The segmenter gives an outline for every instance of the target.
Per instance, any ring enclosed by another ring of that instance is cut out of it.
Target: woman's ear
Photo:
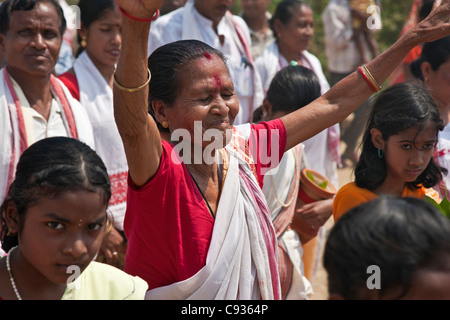
[[[19,228],[19,217],[16,205],[15,205],[14,201],[10,200],[5,200],[5,210],[3,211],[3,215],[8,231],[8,233],[12,234],[16,234],[18,232]]]
[[[151,106],[153,110],[154,115],[157,121],[161,124],[165,121],[168,125],[169,123],[166,112],[166,104],[160,100],[156,100],[154,101],[153,101]]]
[[[83,25],[85,24],[81,23],[80,29],[77,30],[77,31],[79,35],[82,40],[86,41],[88,34],[88,29]]]
[[[429,80],[432,75],[432,71],[433,71],[430,63],[425,61],[425,62],[422,63],[420,67],[421,71],[425,84],[427,84]]]
[[[380,149],[384,151],[385,143],[382,134],[378,129],[374,128],[373,127],[370,131],[372,144],[376,147],[374,148]]]
[[[3,55],[4,55],[5,47],[4,43],[5,38],[4,34],[0,34],[0,54]]]
[[[273,25],[275,33],[278,39],[280,39],[282,36],[283,24],[280,20],[276,19],[278,20],[274,20],[274,24]]]
[[[262,106],[262,121],[267,121],[272,120],[272,107],[270,103],[267,99],[268,98],[264,98]]]

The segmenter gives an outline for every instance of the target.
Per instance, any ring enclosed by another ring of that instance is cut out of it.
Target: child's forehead
[[[393,135],[394,136],[399,139],[406,139],[410,140],[415,141],[419,139],[423,139],[427,140],[436,138],[439,130],[436,125],[430,121],[426,122],[403,130],[398,133]]]
[[[80,189],[81,190],[64,190],[60,192],[54,192],[42,193],[37,195],[36,199],[30,207],[38,207],[40,212],[57,212],[62,215],[72,216],[76,217],[79,215],[81,216],[87,214],[94,214],[101,209],[106,206],[102,192],[98,190],[93,191]]]

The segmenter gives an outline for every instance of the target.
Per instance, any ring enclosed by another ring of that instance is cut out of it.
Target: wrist
[[[403,45],[410,48],[411,49],[418,45],[422,44],[424,42],[422,39],[425,34],[419,29],[414,28],[406,31],[401,38],[401,40],[405,40]]]
[[[153,15],[149,18],[144,18],[136,17],[128,13],[123,9],[120,6],[117,0],[116,0],[116,4],[119,11],[122,15],[123,16],[131,20],[141,22],[150,22],[154,21],[158,18],[160,14],[160,10],[158,9],[155,11]]]

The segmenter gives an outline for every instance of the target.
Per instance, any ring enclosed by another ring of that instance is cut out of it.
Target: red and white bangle
[[[117,0],[116,1],[116,3],[119,10],[122,15],[132,20],[142,22],[149,22],[154,21],[158,18],[160,14],[160,12],[159,8],[151,18],[141,18],[135,17],[129,14],[120,7]]]
[[[367,65],[363,65],[359,67],[358,66],[358,70],[363,77],[371,88],[375,93],[381,90],[382,88],[377,82],[370,72],[366,66]]]

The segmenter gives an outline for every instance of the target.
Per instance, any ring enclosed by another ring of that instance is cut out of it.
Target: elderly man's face
[[[5,35],[0,35],[0,46],[9,70],[13,76],[20,74],[35,75],[48,75],[52,72],[57,61],[62,41],[62,36],[60,32],[60,20],[56,10],[53,4],[45,2],[39,2],[32,10],[28,11],[19,10],[11,13],[9,29]]]
[[[220,22],[220,21],[224,16],[227,11],[231,6],[234,2],[234,0],[195,0],[195,7],[202,15],[216,23]]]

